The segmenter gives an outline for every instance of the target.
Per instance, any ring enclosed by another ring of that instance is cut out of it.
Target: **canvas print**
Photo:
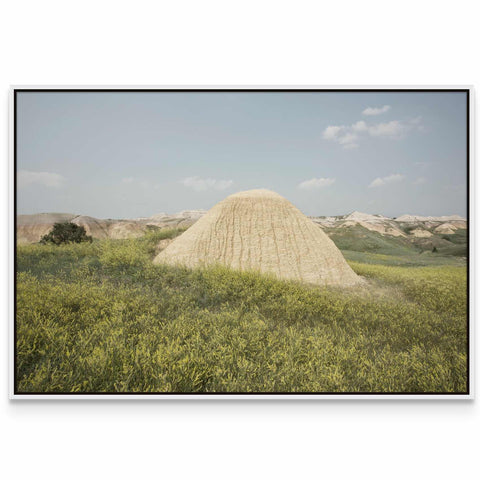
[[[470,356],[468,300],[469,240],[469,89],[103,89],[21,89],[13,91],[15,266],[13,369],[15,395],[334,395],[469,395]]]

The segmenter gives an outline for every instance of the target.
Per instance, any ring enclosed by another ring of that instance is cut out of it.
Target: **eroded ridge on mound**
[[[184,233],[157,255],[153,262],[192,267],[220,264],[239,270],[250,270],[273,274],[278,278],[295,280],[322,285],[351,286],[363,282],[349,266],[339,250],[323,231],[288,201],[277,193],[267,190],[251,190],[233,194],[217,204]]]

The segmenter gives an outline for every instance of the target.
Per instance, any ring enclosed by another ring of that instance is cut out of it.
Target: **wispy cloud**
[[[331,185],[335,182],[335,178],[311,178],[313,179],[306,180],[302,182],[298,185],[298,188],[305,190],[309,190],[321,188],[330,186]]]
[[[347,143],[343,145],[343,148],[348,150],[353,149],[359,148],[357,147],[360,146],[356,143]]]
[[[122,179],[122,183],[126,184],[130,184],[134,182],[135,179],[132,177],[127,177]]]
[[[204,191],[212,189],[217,190],[225,190],[229,188],[233,185],[233,180],[220,180],[209,178],[204,179],[196,176],[192,177],[189,177],[181,180],[180,183],[186,187],[191,188],[196,191]]]
[[[388,105],[385,105],[381,107],[368,107],[364,110],[362,112],[363,115],[370,116],[374,116],[382,114],[387,112],[392,108]]]
[[[322,133],[323,138],[328,141],[332,141],[339,144],[345,149],[357,148],[361,140],[365,137],[399,139],[405,136],[408,132],[413,130],[422,131],[424,130],[421,117],[418,117],[404,121],[394,120],[388,122],[372,124],[367,124],[363,119],[356,122],[351,125],[331,125],[326,127]],[[381,108],[389,107],[388,105]]]
[[[368,132],[371,136],[378,137],[382,136],[387,137],[397,138],[402,136],[406,131],[409,126],[397,120],[386,123],[380,123],[372,126],[368,128]]]
[[[337,138],[340,133],[345,127],[341,126],[329,126],[324,130],[323,134],[323,138],[329,140],[333,140]]]
[[[424,131],[425,129],[424,125],[422,123],[422,118],[423,117],[420,116],[410,119],[409,124],[414,128],[415,128],[420,131]]]
[[[419,177],[413,181],[412,184],[415,185],[420,185],[425,184],[427,180],[426,179],[425,177]]]
[[[428,162],[420,161],[421,162],[416,162],[414,163],[415,165],[420,167],[425,168],[430,166],[432,162]]]
[[[17,177],[18,185],[20,188],[35,184],[45,186],[45,187],[56,188],[62,187],[65,183],[66,179],[61,175],[56,173],[48,172],[36,172],[24,170],[19,170]]]
[[[358,136],[355,132],[358,130],[354,130],[352,127],[344,126],[329,126],[323,131],[322,135],[324,139],[338,143],[344,148],[355,148],[359,145],[356,143]]]
[[[365,121],[362,120],[357,122],[351,126],[352,130],[356,132],[364,132],[368,130],[368,127]]]
[[[422,123],[422,118],[421,116],[402,121],[398,120],[394,120],[389,122],[376,124],[368,127],[368,133],[374,137],[381,137],[400,138],[404,136],[409,132],[414,131],[424,131],[424,127]]]
[[[347,146],[356,145],[356,141],[358,140],[358,135],[355,133],[347,133],[338,139],[338,143],[344,146]]]
[[[380,187],[385,185],[402,181],[405,177],[405,175],[401,174],[391,174],[391,175],[384,177],[379,177],[375,179],[370,183],[369,188],[371,188]]]

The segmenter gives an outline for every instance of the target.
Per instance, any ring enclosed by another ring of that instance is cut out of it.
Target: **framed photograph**
[[[15,399],[146,398],[383,398],[472,399],[472,330],[470,286],[470,170],[473,88],[463,87],[197,87],[181,88],[14,87],[11,91],[11,364],[10,397]]]

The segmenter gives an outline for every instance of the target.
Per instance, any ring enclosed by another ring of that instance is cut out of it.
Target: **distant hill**
[[[436,250],[437,252],[447,255],[466,256],[467,229],[467,220],[457,215],[434,217],[427,217],[415,215],[403,215],[397,218],[392,218],[355,211],[346,215],[326,217],[310,217],[342,250],[346,250],[390,254],[401,254]],[[93,217],[66,213],[47,213],[17,216],[17,242],[22,243],[36,243],[52,229],[54,222],[69,221],[84,226],[88,235],[98,239],[107,238],[120,239],[143,236],[149,229],[189,227],[205,214],[205,210],[187,210],[174,214],[161,213],[148,217],[116,220],[108,219],[98,219]]]
[[[459,215],[432,217],[427,217],[415,215],[403,215],[397,218],[391,218],[380,215],[375,215],[359,212],[352,212],[351,214],[333,217],[311,217],[330,237],[342,251],[361,252],[367,252],[386,255],[413,255],[425,252],[433,252],[443,255],[462,257],[467,257],[467,220]]]
[[[55,223],[69,221],[85,227],[86,233],[94,238],[111,238],[116,239],[140,237],[153,228],[178,228],[190,226],[204,214],[204,210],[192,210],[171,215],[161,214],[143,218],[115,220],[111,219],[98,219],[93,217],[66,213],[45,213],[29,215],[17,215],[17,243],[36,243],[45,235],[49,233]]]
[[[443,216],[437,216],[439,217],[431,216],[424,216],[410,215],[406,214],[396,218],[395,220],[398,222],[427,222],[425,221],[434,222],[457,221],[465,221],[465,219],[459,215]]]
[[[374,215],[355,211],[347,215],[327,217],[310,217],[314,222],[318,224],[323,228],[344,228],[358,225],[362,226],[368,230],[377,232],[383,235],[398,237],[406,237],[413,235],[418,237],[425,236],[430,236],[428,232],[434,229],[438,229],[442,230],[442,225],[447,224],[449,231],[468,228],[466,219],[457,215],[440,217],[425,217],[414,215],[403,215],[397,218],[391,218],[380,215]]]

